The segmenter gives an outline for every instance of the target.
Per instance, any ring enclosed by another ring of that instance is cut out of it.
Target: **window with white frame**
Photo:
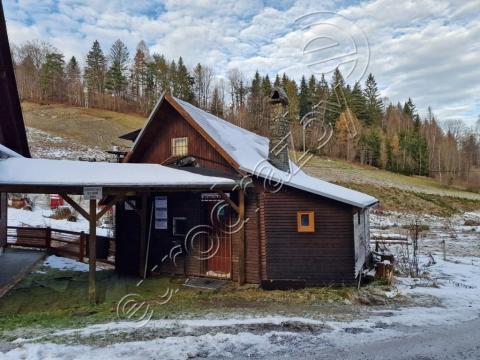
[[[172,156],[184,156],[188,155],[188,138],[186,137],[182,137],[180,138],[172,138]]]

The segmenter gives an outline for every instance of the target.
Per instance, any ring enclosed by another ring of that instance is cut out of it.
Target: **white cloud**
[[[431,104],[435,112],[446,119],[457,118],[474,121],[480,112],[479,101],[480,85],[480,2],[457,0],[376,0],[341,6],[334,0],[320,3],[316,0],[278,1],[263,2],[259,0],[120,0],[116,1],[94,0],[72,0],[68,1],[50,0],[19,0],[4,3],[10,38],[17,43],[36,38],[47,40],[66,53],[66,57],[74,55],[82,60],[96,38],[100,41],[105,53],[117,38],[121,38],[128,46],[132,54],[137,43],[143,38],[153,51],[160,52],[170,59],[182,56],[189,67],[200,61],[213,67],[220,78],[228,69],[237,67],[250,76],[255,70],[272,75],[285,71],[297,78],[302,74],[319,70],[306,66],[310,60],[302,54],[303,48],[314,32],[323,31],[321,27],[303,29],[294,21],[304,15],[317,11],[335,11],[353,21],[355,25],[349,25],[339,16],[326,16],[329,22],[358,36],[360,29],[366,34],[370,43],[371,57],[368,71],[375,74],[383,95],[395,102],[411,97],[422,112]],[[323,51],[322,56],[329,57],[347,49],[348,42],[339,37],[340,30],[335,36],[347,45]]]

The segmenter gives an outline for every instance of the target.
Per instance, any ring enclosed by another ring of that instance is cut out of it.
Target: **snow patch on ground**
[[[44,261],[43,266],[65,271],[65,270],[81,272],[87,272],[89,269],[89,265],[84,263],[79,262],[68,258],[60,257],[53,255],[50,256]]]
[[[27,128],[27,132],[31,153],[34,158],[51,159],[60,159],[77,160],[80,158],[94,158],[100,161],[105,161],[107,157],[106,152],[98,147],[91,148],[79,143],[72,139],[66,139],[35,128]]]
[[[450,250],[445,261],[443,257],[441,243],[446,236],[444,232],[444,219],[431,217],[426,218],[430,227],[420,242],[420,259],[422,277],[415,279],[404,277],[397,278],[394,290],[385,293],[385,297],[392,298],[399,294],[413,298],[418,305],[394,309],[378,307],[371,309],[366,317],[350,321],[331,321],[318,315],[311,318],[281,316],[257,317],[245,314],[222,319],[212,316],[199,319],[176,319],[152,320],[142,329],[148,332],[157,329],[168,329],[168,336],[147,340],[139,338],[129,341],[118,340],[102,347],[95,345],[79,345],[74,342],[66,344],[52,344],[44,337],[33,339],[17,339],[14,343],[19,346],[4,354],[6,359],[26,358],[31,359],[70,359],[111,358],[140,360],[145,358],[184,359],[191,357],[212,357],[223,358],[275,356],[289,354],[292,348],[310,353],[333,346],[345,346],[381,340],[388,340],[405,332],[411,334],[422,330],[424,326],[446,326],[479,317],[480,310],[480,257],[471,254],[480,241],[477,227],[474,231],[464,225],[465,217],[460,216],[451,220],[458,236],[450,241]],[[48,336],[79,339],[92,337],[103,338],[116,334],[132,334],[138,329],[129,321],[93,325],[78,329],[64,329],[56,331]],[[401,233],[401,225],[409,220],[397,214],[373,215],[375,230],[390,236]],[[311,332],[303,330],[292,332],[287,326],[286,331],[272,331],[265,325],[265,332],[246,331],[245,326],[256,328],[263,324],[280,324],[285,322],[295,322],[301,324],[324,327],[325,331]],[[439,306],[428,307],[422,302],[427,298],[438,298]],[[474,220],[480,217],[480,212],[464,214]],[[198,332],[200,328],[209,329]]]
[[[66,220],[58,220],[50,218],[52,214],[52,210],[48,209],[43,209],[39,207],[35,207],[33,211],[11,208],[8,209],[8,226],[25,227],[50,227],[53,229],[64,230],[78,232],[84,231],[85,233],[89,233],[89,222],[81,216],[78,217],[76,222],[70,222]],[[104,227],[97,227],[97,235],[102,236],[111,236],[111,229]]]
[[[81,345],[38,344],[29,344],[7,353],[5,359],[13,359],[26,358],[30,360],[57,359],[77,359],[81,360],[100,359],[128,359],[137,360],[160,358],[164,360],[180,360],[192,358],[216,357],[227,358],[234,358],[236,354],[248,357],[256,357],[278,351],[283,347],[278,343],[290,335],[286,333],[278,333],[274,332],[258,335],[246,332],[236,334],[227,334],[221,333],[196,336],[170,337],[146,341],[119,343],[103,347],[93,347]]]

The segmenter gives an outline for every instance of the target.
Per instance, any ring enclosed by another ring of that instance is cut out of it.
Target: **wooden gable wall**
[[[188,137],[188,154],[196,158],[201,167],[218,170],[230,174],[237,174],[238,172],[225,160],[223,156],[204,139],[167,101],[164,101],[159,110],[155,115],[138,145],[131,157],[129,158],[129,162],[147,163],[155,163],[162,164],[171,158],[171,138]]]

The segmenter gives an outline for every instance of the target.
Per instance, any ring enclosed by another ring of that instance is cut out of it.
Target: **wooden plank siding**
[[[318,196],[286,187],[277,193],[264,192],[264,215],[266,239],[266,264],[265,275],[267,279],[274,280],[289,279],[304,279],[307,285],[324,285],[330,283],[353,283],[355,279],[354,272],[354,259],[352,207]],[[297,233],[297,211],[314,211],[315,225],[315,233]]]
[[[354,208],[350,205],[285,186],[280,192],[272,192],[265,188],[262,179],[253,178],[253,186],[246,189],[245,206],[245,282],[250,283],[260,283],[264,280],[302,280],[307,285],[323,285],[333,283],[353,283],[355,279],[354,265],[355,259],[353,219]],[[185,111],[180,110],[166,98],[152,117],[132,152],[127,156],[126,161],[130,162],[168,164],[172,163],[171,142],[172,138],[188,137],[188,155],[196,158],[201,168],[219,171],[227,175],[243,175],[238,166],[202,132]],[[172,216],[180,216],[188,218],[188,227],[209,223],[202,205],[200,193],[187,192],[181,193],[168,193],[168,231],[152,231],[149,266],[158,265],[161,271],[186,275],[204,276],[209,262],[197,259],[195,254],[186,252],[184,240],[172,237]],[[241,257],[239,252],[241,248],[239,231],[233,231],[231,235],[231,279],[240,282]],[[297,228],[297,211],[315,211],[315,233],[298,233]],[[184,253],[176,258],[176,266],[168,262],[158,263],[180,241]],[[238,218],[237,214],[232,210],[232,223],[236,223]],[[232,200],[238,205],[237,192],[232,192]]]
[[[174,108],[166,101],[162,103],[162,109],[156,115],[149,127],[149,131],[145,133],[136,150],[127,161],[131,162],[148,163],[155,163],[162,164],[172,159],[171,146],[171,138],[188,137],[188,155],[194,156],[201,167],[223,171],[228,174],[237,175],[238,171],[234,170],[230,164],[223,158],[221,154],[208,143]]]

